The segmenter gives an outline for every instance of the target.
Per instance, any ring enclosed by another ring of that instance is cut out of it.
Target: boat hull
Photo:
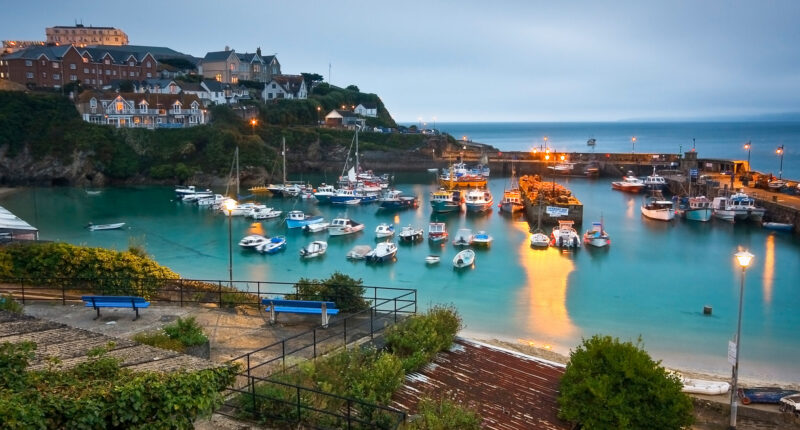
[[[301,220],[291,219],[287,219],[287,227],[291,229],[292,228],[299,228],[311,224],[318,223],[323,221],[323,216],[316,216],[308,218]]]
[[[710,220],[713,212],[711,208],[707,208],[703,209],[691,209],[683,211],[683,217],[688,220],[693,221],[706,222]]]
[[[627,184],[619,182],[612,182],[612,188],[618,190],[626,192],[635,193],[639,193],[643,188],[644,190],[644,185],[635,185]]]
[[[452,212],[461,210],[461,204],[453,202],[431,201],[431,205],[433,212],[442,213]]]
[[[641,212],[645,217],[650,219],[662,221],[670,221],[674,219],[675,213],[674,209],[649,209],[645,207],[641,207]]]
[[[512,213],[518,212],[523,210],[525,206],[521,203],[511,202],[503,202],[500,206],[500,210],[505,212]]]

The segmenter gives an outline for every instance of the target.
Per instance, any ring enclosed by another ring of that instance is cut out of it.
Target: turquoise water
[[[377,265],[346,261],[345,255],[355,244],[375,245],[374,228],[381,222],[424,227],[433,219],[427,199],[434,186],[428,174],[398,176],[397,188],[423,198],[420,209],[391,213],[378,212],[377,205],[349,207],[322,206],[301,201],[264,198],[271,205],[284,210],[301,209],[330,218],[343,215],[366,224],[365,231],[352,236],[328,238],[326,234],[309,235],[297,230],[288,231],[280,221],[253,222],[243,218],[232,218],[234,278],[246,280],[295,281],[300,277],[325,278],[336,269],[363,280],[365,284],[418,289],[421,308],[436,303],[454,303],[463,315],[469,334],[502,338],[566,352],[584,338],[599,332],[633,340],[641,336],[649,352],[669,365],[727,374],[727,341],[735,332],[740,274],[732,257],[740,246],[755,254],[754,266],[747,272],[742,337],[741,372],[744,377],[800,382],[796,358],[800,356],[800,264],[800,240],[790,234],[771,233],[754,226],[715,222],[700,224],[682,222],[664,223],[642,219],[638,208],[642,197],[611,190],[610,179],[570,179],[562,181],[584,202],[585,226],[602,215],[613,243],[608,250],[581,249],[573,253],[529,249],[527,222],[495,211],[482,215],[454,214],[435,217],[446,222],[451,235],[461,226],[489,232],[495,239],[490,249],[478,250],[474,269],[454,272],[450,261],[457,251],[452,245],[400,244],[397,262]],[[87,196],[82,190],[65,188],[25,190],[0,198],[0,204],[41,229],[41,238],[125,250],[132,238],[142,243],[155,259],[189,278],[226,279],[228,267],[228,218],[208,210],[174,201],[171,187],[107,188],[98,196]],[[239,250],[235,242],[249,233],[288,236],[287,250],[274,256]],[[297,254],[300,248],[316,238],[329,241],[328,253],[320,259],[301,260]],[[90,232],[83,228],[88,222],[105,223],[126,221],[125,230]],[[489,186],[498,201],[509,178],[492,178]],[[439,266],[426,266],[424,258],[432,252],[443,256]],[[705,304],[713,307],[713,316],[702,316]]]
[[[634,149],[637,153],[676,153],[690,151],[694,147],[701,158],[725,158],[746,160],[749,152],[743,148],[747,141],[751,142],[750,160],[753,171],[771,172],[777,177],[780,169],[780,157],[775,153],[777,146],[784,145],[783,176],[800,180],[800,122],[685,122],[663,123],[631,122],[607,122],[603,123],[436,123],[437,129],[447,132],[460,139],[465,136],[473,141],[490,144],[504,151],[530,150],[544,144],[543,136],[548,136],[548,145],[559,151],[578,152],[587,152],[586,140],[596,138],[596,152],[618,152],[627,153]],[[637,139],[633,149],[630,140],[634,135]]]

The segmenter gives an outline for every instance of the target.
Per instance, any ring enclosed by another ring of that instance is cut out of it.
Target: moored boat
[[[299,228],[307,225],[316,223],[323,222],[323,216],[313,216],[304,214],[303,212],[298,210],[294,210],[289,212],[286,219],[287,227],[290,228]]]
[[[453,259],[453,266],[456,268],[463,268],[468,267],[473,265],[475,257],[475,252],[471,249],[466,249],[459,252]]]
[[[377,226],[375,232],[377,240],[378,239],[394,236],[395,232],[394,226],[392,224],[382,223]]]
[[[493,197],[491,193],[488,189],[473,189],[466,192],[465,202],[466,208],[468,212],[481,212],[489,210],[493,203]]]
[[[242,238],[239,242],[239,246],[246,249],[254,249],[260,245],[268,242],[269,240],[268,238],[261,235],[249,235]]]
[[[779,404],[781,398],[792,395],[800,394],[797,390],[785,389],[774,387],[753,387],[751,388],[740,388],[737,390],[737,394],[743,404],[747,405],[753,403],[764,403]]]
[[[307,233],[316,233],[326,231],[331,223],[322,221],[315,223],[306,225],[302,227],[302,230]]]
[[[337,218],[333,220],[328,228],[328,231],[331,236],[338,236],[352,234],[364,230],[364,225],[355,221],[351,220],[347,218]]]
[[[794,225],[790,223],[770,222],[763,222],[762,225],[763,228],[771,230],[784,231],[793,231]]]
[[[674,219],[675,213],[674,205],[672,201],[667,199],[655,193],[654,195],[648,196],[643,202],[640,208],[643,215],[648,218],[663,221],[670,221]]]
[[[463,203],[462,193],[457,190],[447,190],[441,189],[431,194],[431,202],[432,211],[436,213],[442,213],[456,211],[460,211]]]
[[[445,223],[437,222],[432,222],[429,224],[428,235],[428,240],[432,242],[440,242],[445,240],[448,238],[448,234]]]
[[[378,243],[374,249],[365,255],[367,262],[382,262],[391,261],[395,259],[398,250],[397,245],[393,242],[382,242]]]
[[[730,389],[730,385],[729,382],[698,379],[692,378],[687,378],[680,374],[676,374],[681,382],[682,384],[682,391],[686,393],[713,395],[718,395],[727,393]]]
[[[359,260],[363,260],[366,256],[372,249],[369,245],[355,245],[346,255],[346,259]]]
[[[316,198],[319,203],[323,204],[330,203],[331,198],[336,192],[334,186],[323,183],[318,187],[314,193],[314,197]]]
[[[536,248],[545,248],[549,247],[550,242],[550,238],[541,230],[537,230],[531,234],[529,239],[530,241],[530,246]]]
[[[591,228],[584,233],[583,238],[584,243],[596,247],[604,247],[610,245],[611,241],[609,236],[605,230],[601,217],[601,222],[593,222]]]
[[[437,255],[428,255],[425,259],[426,264],[436,264],[440,262],[441,257]]]
[[[666,188],[667,184],[665,178],[657,174],[655,166],[654,165],[652,175],[648,175],[643,182],[645,186],[648,190],[653,190],[662,191]]]
[[[472,239],[472,243],[477,246],[490,246],[493,240],[493,237],[484,231],[480,231],[474,234]]]
[[[521,194],[518,188],[512,188],[512,189],[504,191],[503,198],[500,204],[500,210],[505,212],[512,213],[520,211],[524,208],[521,198]]]
[[[422,228],[418,228],[410,226],[404,226],[398,236],[401,240],[405,242],[414,242],[422,239],[424,235],[424,231]]]
[[[465,228],[461,228],[463,229],[459,229],[454,237],[453,244],[455,246],[467,246],[471,244],[473,236],[471,229]]]
[[[323,255],[326,251],[328,246],[327,242],[321,241],[314,241],[299,251],[302,258],[312,258]]]
[[[573,228],[574,222],[569,220],[560,220],[558,226],[553,228],[551,235],[551,239],[550,246],[557,246],[563,248],[579,248],[581,243],[580,237],[576,230]]]
[[[389,190],[376,200],[379,202],[379,209],[397,209],[414,208],[418,207],[418,200],[416,196],[401,196],[402,192],[398,190]]]
[[[275,236],[270,238],[267,242],[257,246],[256,249],[257,251],[268,254],[273,254],[285,249],[286,247],[286,238],[283,236]]]
[[[122,223],[102,224],[95,224],[89,223],[86,227],[91,231],[120,229],[127,223],[123,222]]]
[[[744,192],[740,191],[728,197],[715,197],[712,204],[714,215],[728,221],[751,221],[761,223],[765,213],[765,209],[756,205],[755,200]]]
[[[709,221],[713,213],[712,203],[706,196],[697,196],[693,197],[683,197],[679,200],[679,204],[676,210],[676,214],[688,220],[705,222]]]
[[[622,191],[635,193],[639,193],[645,186],[644,181],[634,176],[632,172],[629,171],[627,175],[623,177],[621,181],[612,182],[612,188]]]

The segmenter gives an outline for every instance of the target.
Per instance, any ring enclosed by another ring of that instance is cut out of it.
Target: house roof
[[[39,231],[37,229],[15,215],[0,205],[0,230],[16,230],[35,231]]]
[[[365,109],[376,110],[377,108],[377,103],[371,102],[362,102],[364,103],[360,103],[359,105],[364,107]]]
[[[204,92],[205,90],[201,85],[200,83],[188,82],[180,82],[179,85],[183,91],[189,91]]]
[[[69,50],[72,45],[50,46],[42,46],[38,45],[36,46],[31,46],[3,56],[3,58],[7,60],[12,59],[23,59],[34,60],[44,55],[51,60],[56,60],[62,58],[65,53]]]
[[[271,82],[275,82],[283,88],[285,92],[295,94],[299,91],[304,82],[303,76],[299,75],[274,75]]]
[[[150,51],[137,51],[119,50],[100,48],[86,47],[88,48],[79,48],[79,52],[82,54],[87,53],[96,61],[97,61],[108,55],[110,56],[115,64],[124,64],[132,56],[139,62],[143,61],[149,52]]]
[[[201,100],[194,94],[183,93],[175,94],[143,93],[122,93],[94,91],[85,91],[78,96],[77,103],[87,103],[93,98],[100,100],[114,100],[118,95],[128,101],[132,101],[137,105],[144,99],[151,107],[160,106],[172,106],[176,101],[180,101],[183,106],[189,106],[192,102],[196,101],[202,106]]]
[[[223,61],[227,60],[231,54],[236,52],[232,50],[230,51],[217,51],[207,52],[205,56],[202,61],[206,62]]]
[[[357,116],[354,112],[350,111],[343,110],[339,109],[335,109],[335,113],[336,112],[344,118],[345,117],[357,117]]]
[[[213,92],[222,92],[223,88],[222,83],[213,79],[204,79],[203,82],[208,89]]]
[[[273,60],[277,61],[277,59],[275,55],[271,55],[265,56],[262,55],[262,60],[267,64],[271,63]]]
[[[236,54],[240,61],[247,62],[249,63],[255,61],[259,61],[259,60],[263,62],[263,57],[258,56],[257,53],[238,53]]]
[[[149,53],[157,60],[168,58],[183,58],[196,64],[198,63],[199,59],[190,55],[179,52],[167,47],[136,45],[124,45],[120,46],[112,45],[91,45],[87,48],[94,48],[109,51],[120,51],[140,54],[142,55]]]

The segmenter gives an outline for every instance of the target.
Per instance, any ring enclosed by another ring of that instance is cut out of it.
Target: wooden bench
[[[149,307],[150,303],[142,297],[132,296],[82,296],[81,299],[85,302],[85,306],[94,308],[97,312],[97,316],[93,319],[95,320],[100,317],[100,308],[103,307],[130,308],[134,309],[136,313],[135,322],[139,317],[139,309]]]
[[[266,298],[262,300],[262,304],[266,306],[265,310],[270,312],[270,323],[276,323],[276,314],[280,312],[303,314],[321,314],[321,325],[327,329],[330,315],[335,315],[339,313],[334,302],[326,301],[287,300],[281,299],[270,299]]]

